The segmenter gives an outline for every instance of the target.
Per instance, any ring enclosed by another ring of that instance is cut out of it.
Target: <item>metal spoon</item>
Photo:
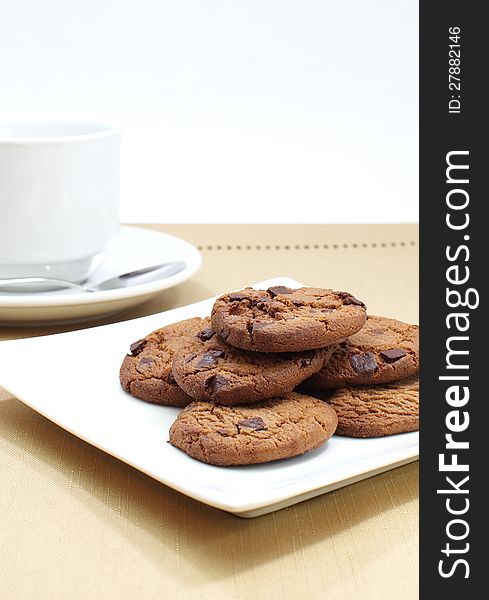
[[[69,288],[84,292],[92,292],[123,288],[143,283],[146,283],[171,276],[180,272],[186,267],[186,263],[182,261],[173,261],[128,272],[106,280],[94,285],[85,285],[73,283],[66,280],[46,277],[29,277],[0,279],[0,287],[8,287],[30,285],[49,285],[58,288]]]

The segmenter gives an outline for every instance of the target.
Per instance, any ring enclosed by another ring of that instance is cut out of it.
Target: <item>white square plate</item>
[[[167,443],[169,429],[179,409],[149,404],[131,397],[120,388],[118,376],[120,365],[130,343],[167,324],[192,317],[209,315],[214,298],[208,300],[139,319],[67,333],[0,343],[0,385],[31,407],[70,432],[176,490],[202,502],[243,517],[253,517],[288,506],[415,460],[419,453],[418,433],[414,432],[373,439],[356,439],[335,436],[323,447],[300,457],[260,465],[236,467],[216,467],[194,460]],[[298,281],[281,277],[258,283],[254,287],[267,289],[271,285],[302,286]]]

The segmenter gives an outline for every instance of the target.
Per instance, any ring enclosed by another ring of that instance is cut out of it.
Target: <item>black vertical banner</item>
[[[487,553],[483,548],[488,518],[482,511],[488,505],[481,487],[489,482],[486,458],[489,454],[489,423],[486,419],[489,396],[489,353],[483,340],[489,333],[486,296],[489,235],[488,219],[489,193],[483,186],[484,177],[489,177],[489,155],[484,140],[489,134],[488,101],[483,90],[487,88],[488,26],[482,14],[484,3],[429,0],[420,3],[420,143],[421,401],[420,594],[421,598],[470,599],[486,595],[482,576],[489,572],[483,564]]]

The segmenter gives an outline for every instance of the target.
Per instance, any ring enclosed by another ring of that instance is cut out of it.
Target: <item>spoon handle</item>
[[[33,277],[11,278],[0,279],[0,288],[5,287],[10,287],[21,286],[35,284],[41,285],[41,284],[53,286],[58,289],[68,288],[84,292],[89,292],[104,291],[126,287],[140,283],[145,283],[160,278],[169,277],[178,273],[186,267],[186,263],[182,261],[173,261],[139,269],[124,273],[90,286],[73,283],[69,281],[55,278],[43,277]]]
[[[84,286],[60,279],[43,277],[24,277],[20,278],[14,278],[0,279],[0,287],[7,286],[11,286],[29,284],[51,284],[61,288],[68,288],[81,290],[86,292],[86,288]]]

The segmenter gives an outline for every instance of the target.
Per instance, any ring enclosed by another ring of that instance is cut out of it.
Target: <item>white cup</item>
[[[103,254],[119,227],[118,208],[119,184],[119,134],[112,126],[88,123],[16,123],[0,125],[0,278],[15,277],[56,277],[76,282],[84,279],[88,274],[95,259]]]

